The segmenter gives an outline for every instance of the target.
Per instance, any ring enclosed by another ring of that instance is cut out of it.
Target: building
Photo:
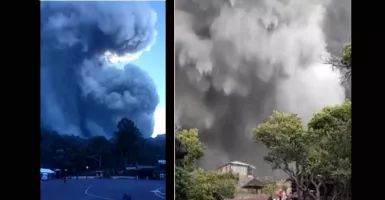
[[[44,168],[40,168],[40,176],[41,180],[43,180],[44,181],[53,179],[53,177],[55,173],[55,172],[49,169]]]
[[[253,179],[249,181],[240,187],[251,190],[255,190],[257,194],[258,193],[259,193],[262,188],[264,187],[264,183],[258,179],[257,178],[253,178]]]
[[[254,170],[256,170],[256,167],[252,165],[245,163],[237,161],[232,161],[218,168],[218,172],[220,173],[233,172],[239,174],[239,176],[253,176],[254,174]]]
[[[239,183],[238,181],[239,186],[246,189],[253,190],[257,191],[257,193],[264,187],[264,183],[258,179],[255,175],[256,167],[250,164],[245,163],[237,161],[232,161],[222,166],[217,169],[218,173],[223,173],[230,172],[237,173],[239,177]]]
[[[237,161],[233,161],[223,165],[217,169],[218,173],[223,173],[230,172],[237,173],[239,176],[239,185],[242,186],[246,184],[250,181],[254,179],[254,178],[256,167],[252,165],[245,163]]]
[[[158,170],[155,171],[155,176],[159,176],[160,179],[163,180],[165,179],[166,173],[166,160],[158,160]]]
[[[121,175],[130,176],[136,176],[140,179],[149,179],[164,180],[166,175],[166,160],[158,160],[158,163],[155,165],[132,165],[125,168],[125,171],[122,172]]]

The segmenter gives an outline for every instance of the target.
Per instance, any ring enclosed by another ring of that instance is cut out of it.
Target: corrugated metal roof
[[[230,164],[234,164],[248,166],[254,169],[256,169],[256,167],[250,164],[245,163],[243,162],[237,161],[234,161],[230,162]]]
[[[218,168],[220,168],[226,165],[231,164],[239,165],[251,167],[252,169],[256,169],[256,167],[250,164],[244,163],[245,162],[236,161],[232,161],[228,163],[223,165],[220,167]]]

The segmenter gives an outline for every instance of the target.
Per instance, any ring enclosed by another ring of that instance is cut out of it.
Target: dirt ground
[[[267,200],[268,198],[268,196],[260,195],[253,195],[251,196],[237,197],[230,200]]]

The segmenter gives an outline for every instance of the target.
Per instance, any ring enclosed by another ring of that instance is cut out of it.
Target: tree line
[[[53,168],[66,169],[73,174],[79,174],[88,171],[111,169],[123,169],[128,166],[143,165],[156,165],[159,159],[165,159],[165,135],[160,135],[155,138],[144,138],[134,122],[124,117],[117,125],[116,131],[111,139],[103,136],[96,136],[88,138],[83,138],[78,136],[61,134],[57,132],[41,129],[41,167],[48,168]]]
[[[327,199],[338,200],[351,199],[351,101],[347,101],[342,104],[331,107],[325,107],[313,117],[305,127],[297,114],[274,111],[267,121],[254,129],[252,134],[255,141],[263,143],[269,150],[264,160],[271,164],[272,168],[284,171],[292,182],[292,188],[296,193],[299,200],[318,200]],[[197,168],[196,161],[203,156],[205,145],[199,141],[197,128],[187,130],[178,128],[176,132],[176,154],[175,187],[177,200],[215,200],[216,196],[233,197],[237,187],[238,179],[237,175],[229,173],[223,174],[207,171]],[[270,196],[275,192],[267,188]]]
[[[275,111],[266,123],[260,125],[252,132],[255,140],[261,142],[270,150],[265,159],[275,169],[279,169],[285,172],[293,183],[294,188],[297,192],[299,199],[311,199],[315,200],[328,199],[336,200],[351,199],[351,102],[347,100],[344,104],[331,107],[326,107],[314,116],[306,126],[303,126],[303,122],[298,115],[290,113],[282,113]]]

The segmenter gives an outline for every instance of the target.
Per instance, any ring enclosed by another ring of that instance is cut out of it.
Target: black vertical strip
[[[365,191],[383,191],[383,184],[362,184],[363,181],[374,183],[385,178],[383,171],[377,173],[371,164],[363,164],[368,162],[375,163],[376,161],[368,159],[368,155],[375,154],[380,151],[384,145],[382,134],[377,134],[379,129],[384,123],[384,117],[377,117],[379,113],[383,113],[384,107],[376,103],[382,102],[383,98],[382,92],[378,93],[378,91],[384,91],[384,73],[380,72],[377,67],[383,68],[384,64],[384,51],[380,50],[385,46],[384,41],[385,32],[383,27],[378,24],[383,24],[384,14],[383,7],[378,4],[366,3],[362,1],[352,1],[352,87],[352,92],[351,96],[352,102],[352,174],[352,197],[354,194],[354,199],[372,199],[377,198],[378,194],[374,193],[368,193]],[[367,175],[369,174],[376,174],[375,176]],[[362,10],[367,11],[362,14]],[[372,133],[370,135],[365,133]]]
[[[3,57],[4,66],[2,70],[3,77],[0,81],[1,86],[2,102],[2,127],[3,131],[2,138],[1,159],[3,163],[2,180],[19,180],[9,184],[4,184],[3,191],[12,199],[36,199],[40,198],[40,165],[40,121],[39,98],[40,78],[40,11],[40,1],[31,1],[25,2],[22,7],[19,2],[13,1],[8,4],[9,8],[14,8],[15,13],[23,13],[24,17],[18,14],[15,15],[2,12],[3,25],[8,31],[2,32],[7,41],[2,43],[2,47],[6,52]]]
[[[175,158],[174,154],[175,150],[174,129],[174,1],[167,0],[166,3],[166,160],[167,164],[166,187],[166,199],[171,200],[175,200],[174,189],[174,176]]]

